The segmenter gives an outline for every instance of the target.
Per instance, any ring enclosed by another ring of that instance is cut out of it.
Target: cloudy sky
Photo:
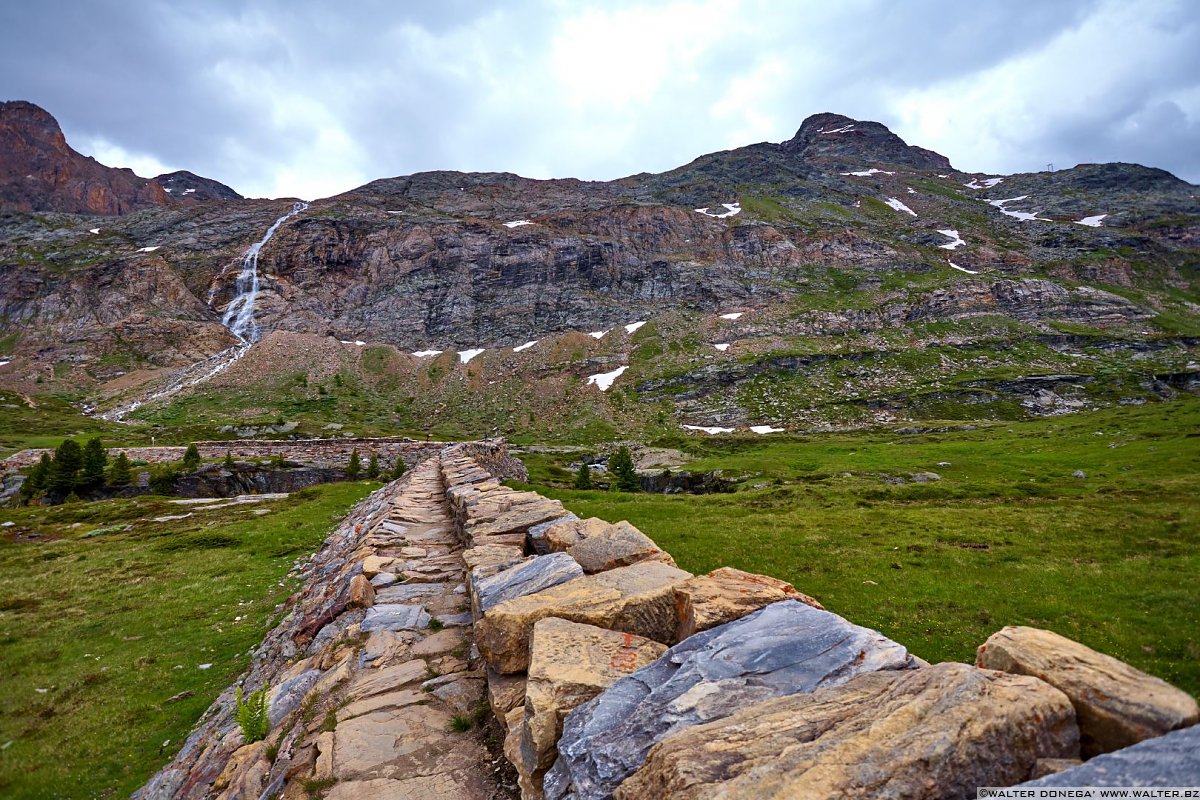
[[[1097,161],[1136,161],[1200,182],[1200,3],[1195,0],[811,0],[726,0],[675,2],[548,0],[399,2],[394,0],[205,0],[39,0],[0,3],[0,99],[30,99],[56,115],[75,149],[146,176],[184,168],[221,181],[250,196],[325,197],[377,178],[435,169],[509,171],[532,177],[611,178],[674,167],[706,152],[791,137],[807,115],[827,111],[883,122],[910,142],[942,152],[963,171],[1003,173]]]

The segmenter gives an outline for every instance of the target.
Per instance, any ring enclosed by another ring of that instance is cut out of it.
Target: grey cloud
[[[0,7],[0,96],[36,101],[57,116],[71,137],[101,137],[124,149],[205,174],[251,193],[270,191],[281,170],[366,180],[428,169],[477,169],[601,179],[669,168],[728,145],[733,131],[753,129],[757,138],[788,139],[807,115],[828,110],[884,122],[915,143],[940,149],[962,169],[1008,171],[1095,160],[1142,161],[1200,181],[1200,44],[1197,7],[1185,0],[1157,3],[1160,38],[1178,50],[1151,70],[1138,71],[1141,52],[1112,52],[1129,64],[1130,79],[1117,81],[1081,109],[1037,108],[1044,98],[1034,93],[1009,121],[1000,111],[983,121],[961,112],[939,142],[922,141],[905,130],[894,98],[981,75],[1041,51],[1111,6],[1100,0],[955,3],[941,0],[871,0],[819,5],[746,0],[736,7],[729,32],[719,30],[681,74],[668,73],[652,101],[610,110],[600,98],[574,111],[547,54],[565,20],[585,9],[630,11],[639,3],[574,4],[523,0],[499,6],[466,0],[428,4],[399,4],[382,0],[332,4],[313,0],[183,3],[160,0],[53,1]],[[763,98],[754,111],[769,121],[749,125],[741,108],[718,115],[712,105],[744,90]],[[652,55],[633,51],[619,36],[604,45],[597,71]],[[986,136],[995,143],[984,161],[973,141]],[[673,6],[682,25],[700,6]],[[1038,115],[1038,125],[1018,125],[1017,115]],[[758,80],[756,70],[768,64],[783,65]]]

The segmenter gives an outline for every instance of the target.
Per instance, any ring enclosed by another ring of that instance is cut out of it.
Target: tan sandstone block
[[[797,600],[819,609],[824,608],[816,600],[796,591],[792,585],[774,578],[725,567],[681,583],[675,589],[675,605],[678,624],[673,642],[677,643],[697,633],[740,618],[772,603],[787,599]]]
[[[506,754],[519,772],[525,797],[541,797],[543,776],[557,755],[556,747],[566,715],[571,710],[601,693],[616,681],[659,658],[667,650],[667,646],[643,637],[551,617],[539,621],[535,624],[521,729],[510,743],[506,740]]]
[[[769,700],[746,707],[722,720],[686,728],[653,746],[643,767],[617,787],[615,800],[640,800],[644,798],[754,800],[765,798],[903,797],[915,800],[943,800],[973,796],[978,786],[1008,786],[1030,778],[1040,758],[1074,758],[1079,744],[1073,709],[1065,695],[1038,679],[983,670],[957,663],[945,663],[915,670],[889,670],[860,674],[840,686]]]
[[[362,563],[363,569],[363,574],[368,580],[381,572],[387,572],[391,566],[395,559],[391,557],[383,557],[374,555],[370,555],[363,559]]]
[[[589,518],[585,519],[569,520],[550,526],[544,534],[546,544],[550,551],[564,551],[586,539],[603,533],[613,527],[612,523],[598,518]]]
[[[487,668],[488,700],[493,713],[502,726],[507,730],[506,719],[508,713],[515,709],[523,709],[526,685],[527,681],[525,675],[503,675]]]
[[[367,577],[363,574],[358,574],[351,579],[349,587],[349,597],[346,608],[369,608],[375,604],[375,590]]]
[[[1127,664],[1053,632],[1024,626],[1009,626],[992,635],[977,651],[976,666],[1037,677],[1064,692],[1075,706],[1082,737],[1082,751],[1085,758],[1118,749],[1200,722],[1200,710],[1195,699],[1188,694]]]
[[[587,574],[592,574],[652,559],[675,567],[675,561],[657,546],[650,538],[625,520],[609,526],[607,529],[586,537],[566,548],[566,553],[576,560]]]
[[[664,643],[669,642],[675,631],[674,586],[691,577],[690,573],[661,563],[645,562],[575,579],[536,593],[502,602],[492,608],[475,626],[478,647],[490,666],[498,672],[511,673],[525,670],[529,662],[529,643],[535,622],[552,616],[643,636]]]

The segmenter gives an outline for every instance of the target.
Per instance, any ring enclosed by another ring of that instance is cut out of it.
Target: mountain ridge
[[[946,378],[965,384],[952,397],[982,397],[968,385],[980,372],[965,355],[944,356],[946,374],[919,385],[891,368],[856,378],[852,341],[898,354],[895,337],[906,336],[914,353],[986,343],[1010,372],[1069,372],[1072,361],[1037,338],[1076,328],[1125,342],[1120,368],[1132,383],[1186,370],[1198,357],[1188,337],[1200,332],[1197,262],[1200,216],[1194,187],[1161,170],[1118,163],[996,177],[959,172],[942,156],[906,143],[881,124],[821,113],[807,118],[792,139],[704,155],[670,171],[603,182],[440,171],[379,179],[311,205],[282,224],[260,254],[256,313],[263,330],[278,332],[277,347],[313,348],[311,337],[325,337],[333,347],[386,346],[382,361],[411,392],[454,397],[425,407],[426,415],[455,414],[454,402],[476,402],[489,386],[517,379],[527,393],[542,385],[593,416],[635,424],[612,406],[626,387],[694,422],[722,422],[767,413],[762,386],[806,381],[788,354],[832,351],[845,374],[825,382],[839,403],[897,405],[896,392],[945,392]],[[219,321],[233,298],[246,251],[291,204],[219,197],[216,202],[168,203],[114,218],[12,213],[0,219],[0,338],[12,340],[0,380],[30,391],[52,366],[91,397],[112,399],[236,343]],[[238,367],[211,383],[257,375],[269,384],[289,358],[260,359],[254,347]],[[814,395],[794,389],[772,419],[799,418]],[[1169,355],[1138,366],[1138,341],[1172,341]],[[485,352],[469,364],[403,353],[481,349]],[[585,378],[628,366],[608,395],[586,384]],[[419,376],[425,369],[463,384],[448,395]],[[494,355],[535,339],[548,342],[517,358]],[[657,321],[636,333],[602,335],[637,321]],[[358,356],[339,362],[354,375],[367,364]],[[564,369],[581,385],[545,380]],[[748,315],[731,325],[716,318],[727,311]],[[1041,354],[1017,356],[1022,341]]]

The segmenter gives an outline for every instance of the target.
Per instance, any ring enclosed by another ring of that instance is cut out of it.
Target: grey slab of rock
[[[275,729],[286,716],[300,704],[304,697],[323,674],[321,670],[308,670],[296,676],[283,682],[272,691],[268,709],[268,717],[271,729]]]
[[[438,594],[445,590],[441,584],[433,583],[410,583],[393,585],[380,590],[376,594],[376,604],[382,604],[407,603],[425,599]]]
[[[545,778],[545,800],[610,798],[619,784],[644,764],[649,749],[660,740],[687,727],[721,719],[746,706],[772,698],[843,684],[855,675],[882,669],[915,669],[918,663],[901,645],[872,630],[857,626],[834,614],[791,600],[774,603],[742,618],[698,634],[669,649],[660,659],[615,683],[601,695],[575,709],[567,716],[558,746],[560,756]]]
[[[419,629],[427,627],[430,620],[430,616],[421,605],[387,604],[377,604],[369,610],[360,627],[361,632],[409,630]]]
[[[380,572],[370,579],[370,583],[377,588],[384,588],[392,585],[396,583],[397,577],[394,573],[386,572]]]
[[[1097,756],[1078,766],[1014,787],[1183,787],[1200,786],[1200,726],[1192,726],[1132,745],[1126,748]]]
[[[479,580],[475,585],[475,602],[478,612],[482,615],[501,602],[541,591],[584,575],[583,569],[571,556],[564,553],[555,553],[547,555],[534,557],[491,576]]]
[[[527,532],[529,543],[534,552],[539,555],[547,555],[550,551],[545,540],[546,531],[551,527],[557,524],[564,522],[578,520],[578,516],[573,513],[569,513],[564,516],[533,526]]]

